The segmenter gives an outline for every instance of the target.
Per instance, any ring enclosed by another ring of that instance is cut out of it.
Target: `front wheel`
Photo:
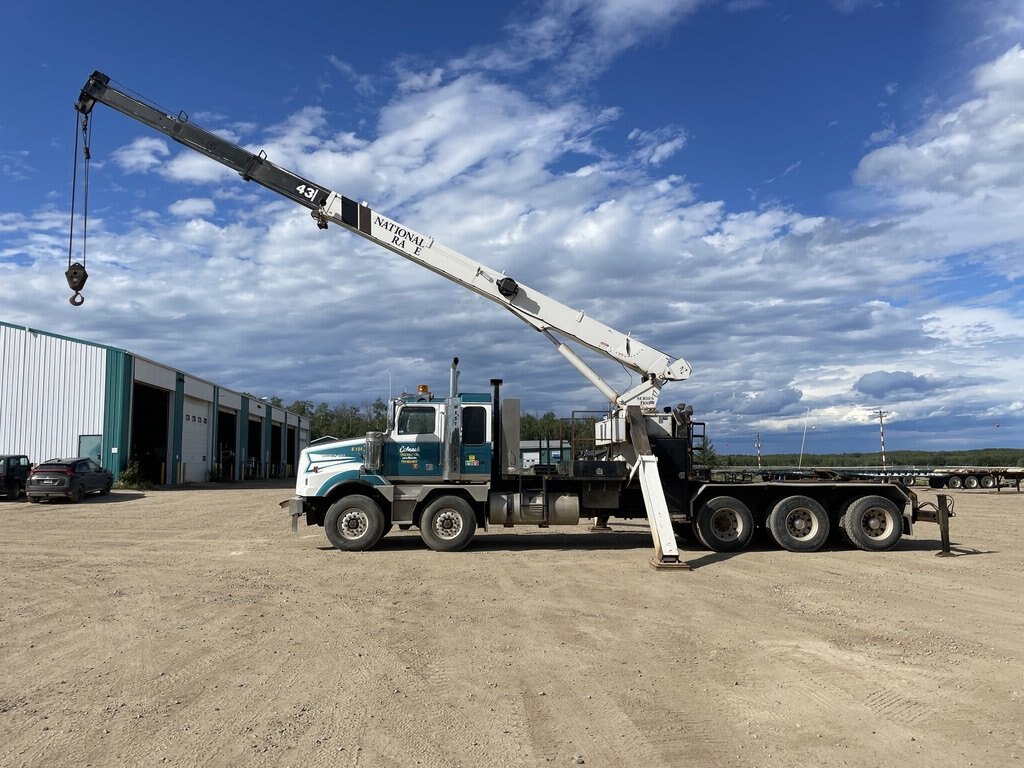
[[[827,539],[830,531],[830,521],[824,507],[814,499],[804,496],[792,496],[783,499],[777,503],[768,517],[767,526],[772,536],[778,544],[789,551],[798,552],[813,552],[821,548]]]
[[[867,551],[883,551],[892,548],[902,535],[902,516],[896,504],[890,500],[879,496],[868,496],[856,500],[850,505],[844,516],[844,528],[848,538],[857,548]]]
[[[750,543],[754,530],[753,516],[748,507],[737,499],[727,496],[721,496],[710,499],[701,507],[696,516],[695,525],[700,541],[715,552],[730,552],[742,550]]]
[[[456,496],[442,496],[430,503],[423,513],[419,526],[423,541],[434,551],[457,551],[466,547],[474,535],[476,528],[476,519],[471,505],[463,498]]]
[[[385,518],[379,505],[371,498],[359,495],[352,495],[344,498],[333,504],[328,510],[324,519],[324,525],[327,537],[333,546],[343,551],[364,551],[374,546],[384,534],[386,526]]]

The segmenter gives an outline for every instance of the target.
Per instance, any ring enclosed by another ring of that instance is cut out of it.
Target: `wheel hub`
[[[739,527],[737,517],[735,513],[729,510],[724,510],[717,513],[713,518],[711,522],[712,528],[717,538],[721,540],[735,540],[739,534]]]
[[[788,521],[788,526],[791,534],[798,538],[802,538],[811,532],[813,525],[808,513],[802,511],[798,511],[791,515]]]
[[[342,536],[349,539],[357,539],[365,534],[368,528],[368,521],[365,515],[358,511],[354,511],[349,512],[343,517],[339,526],[339,531]]]
[[[434,530],[441,538],[450,539],[458,535],[461,530],[462,521],[460,517],[457,513],[450,511],[445,511],[436,516],[434,523]]]

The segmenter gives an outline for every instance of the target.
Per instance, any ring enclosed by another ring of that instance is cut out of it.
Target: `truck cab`
[[[490,477],[493,452],[491,441],[491,400],[489,395],[469,393],[442,399],[434,398],[424,387],[415,398],[403,398],[393,402],[393,414],[388,431],[382,434],[382,459],[380,474],[392,482],[437,479],[466,482],[485,481]]]
[[[457,393],[457,359],[452,368],[451,395],[437,398],[425,384],[414,394],[401,396],[390,402],[387,428],[382,432],[373,431],[360,438],[317,441],[302,451],[299,458],[295,497],[291,498],[289,509],[296,517],[305,513],[307,524],[322,524],[330,508],[345,497],[362,496],[371,500],[379,507],[387,524],[416,525],[424,507],[435,495],[459,489],[468,503],[483,506],[492,474],[494,451],[493,398],[488,393]]]

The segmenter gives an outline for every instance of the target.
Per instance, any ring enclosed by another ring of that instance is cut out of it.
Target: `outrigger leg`
[[[668,569],[691,570],[690,564],[680,560],[671,520],[658,470],[657,461],[651,450],[642,415],[638,406],[628,406],[627,413],[632,443],[637,453],[637,462],[633,469],[638,475],[644,500],[647,515],[656,553],[650,562],[655,569]]]

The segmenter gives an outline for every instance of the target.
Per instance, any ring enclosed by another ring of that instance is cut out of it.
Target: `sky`
[[[719,453],[761,453],[879,451],[881,410],[887,451],[1024,447],[1024,1],[800,0],[569,0],[299,5],[283,2],[142,4],[99,0],[86,6],[60,1],[7,8],[0,59],[10,80],[0,108],[0,321],[119,347],[233,389],[282,399],[357,405],[425,384],[446,393],[451,357],[460,357],[462,390],[486,392],[493,377],[535,415],[605,408],[604,397],[561,358],[547,340],[497,305],[339,228],[319,231],[306,210],[103,105],[92,111],[87,203],[74,101],[94,69],[125,89],[380,212],[692,366],[691,378],[665,386],[659,404],[691,403]],[[64,273],[71,258],[89,269],[82,307],[71,306]],[[593,356],[589,360],[618,392],[636,383],[636,375]],[[74,178],[76,225],[70,237]]]

